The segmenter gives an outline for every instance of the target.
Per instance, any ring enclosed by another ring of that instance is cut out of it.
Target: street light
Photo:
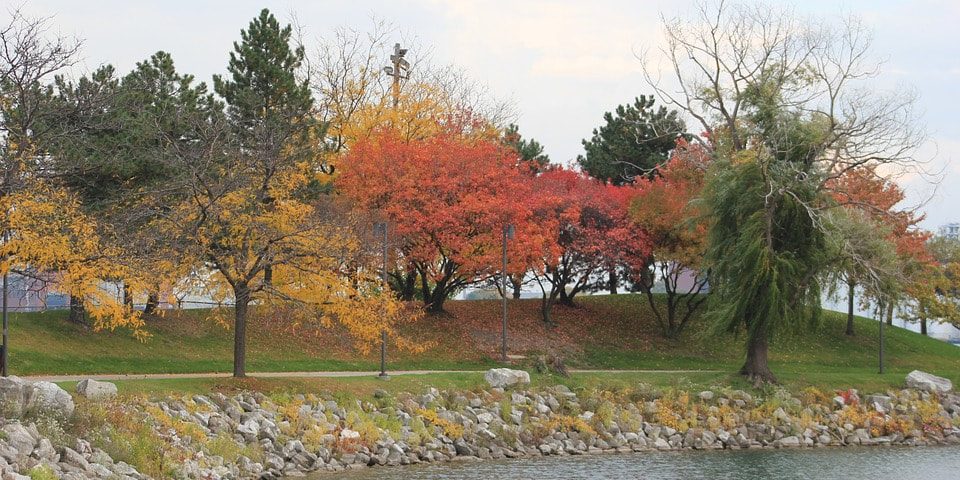
[[[882,301],[878,305],[878,312],[877,316],[879,321],[879,373],[884,374],[884,323],[883,313],[884,305]]]
[[[2,346],[0,346],[0,374],[3,378],[8,376],[8,351],[9,347],[8,342],[8,298],[9,290],[8,286],[9,272],[5,271],[2,277]],[[9,233],[4,231],[3,238],[4,243],[9,242]]]
[[[2,279],[2,346],[0,346],[0,373],[4,377],[8,377],[8,291],[8,279],[9,275],[8,272],[4,272]]]
[[[384,287],[387,283],[387,232],[388,228],[386,222],[374,222],[374,234],[381,237],[382,258],[381,277]],[[388,380],[389,376],[386,372],[386,345],[387,335],[384,328],[381,332],[380,365],[380,369],[379,378]]]
[[[393,97],[393,106],[396,110],[399,104],[400,84],[400,79],[409,79],[409,73],[410,65],[408,61],[403,58],[409,49],[401,48],[399,43],[395,43],[394,54],[390,55],[392,66],[387,66],[383,68],[384,72],[389,76],[393,77],[392,93]]]
[[[515,230],[513,224],[508,224],[503,227],[502,236],[502,268],[501,272],[502,282],[502,333],[501,358],[502,362],[508,362],[507,351],[507,330],[508,318],[507,295],[507,281],[508,277],[507,268],[507,244],[509,239],[513,239]]]

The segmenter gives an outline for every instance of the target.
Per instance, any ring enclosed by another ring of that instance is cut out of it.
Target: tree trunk
[[[430,313],[440,313],[444,312],[444,304],[447,297],[446,289],[438,285],[433,290],[430,294],[425,296],[424,299],[426,311]]]
[[[237,378],[245,377],[245,336],[248,308],[250,300],[250,294],[249,289],[245,286],[240,286],[234,288],[235,294],[235,326],[234,349],[234,361],[233,376]]]
[[[608,280],[607,285],[609,293],[613,295],[618,293],[618,276],[615,267],[611,267],[613,268],[608,269]]]
[[[745,363],[741,369],[740,374],[744,375],[756,385],[764,383],[777,383],[777,380],[769,368],[768,363],[768,340],[766,334],[751,334],[747,346],[747,355]]]
[[[893,316],[894,304],[891,300],[887,306],[886,313],[886,324],[892,326],[893,324]]]
[[[511,276],[512,290],[512,298],[516,300],[521,298],[521,290],[522,286],[521,281],[515,281]]]
[[[399,270],[389,275],[391,287],[397,293],[399,298],[403,301],[412,301],[416,296],[416,284],[418,279],[418,275],[416,271],[405,271]]]
[[[541,315],[543,323],[549,326],[553,326],[551,315],[551,309],[553,302],[553,298],[549,298],[547,295],[543,295],[541,303]]]
[[[574,296],[567,292],[566,287],[559,291],[559,303],[566,306],[570,307],[574,307]]]
[[[124,306],[131,309],[133,308],[133,298],[128,285],[124,282],[122,291],[123,301]]]
[[[925,336],[928,335],[927,325],[927,321],[925,318],[921,318],[920,321],[921,330],[920,333]]]
[[[82,298],[71,295],[69,301],[69,310],[68,321],[75,324],[87,326],[85,311]]]
[[[854,307],[855,285],[854,281],[848,281],[848,307],[847,316],[846,335],[850,336],[854,336]]]
[[[155,292],[152,292],[148,294],[147,300],[144,307],[143,315],[151,315],[155,313],[158,308],[159,304],[159,293]]]

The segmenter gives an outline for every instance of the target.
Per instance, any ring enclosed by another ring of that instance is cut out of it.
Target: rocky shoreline
[[[379,390],[371,401],[344,401],[310,395],[219,394],[163,398],[115,397],[115,386],[101,382],[81,381],[76,406],[72,396],[55,385],[44,382],[31,383],[14,378],[0,379],[0,402],[5,412],[0,431],[0,468],[2,479],[159,478],[212,479],[276,478],[368,467],[554,455],[640,452],[658,450],[760,448],[806,448],[855,445],[911,445],[960,444],[960,399],[947,380],[913,371],[902,390],[862,396],[854,390],[825,393],[811,388],[795,394],[775,389],[761,396],[724,388],[690,392],[639,385],[622,391],[591,391],[575,393],[561,385],[539,390],[526,389],[524,372],[502,370],[487,377],[492,387],[473,391],[439,391],[432,388],[421,394],[390,394]]]

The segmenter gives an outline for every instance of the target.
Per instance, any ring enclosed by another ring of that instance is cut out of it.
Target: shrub
[[[549,420],[548,425],[551,430],[556,431],[569,432],[573,431],[593,436],[597,434],[593,427],[580,417],[561,415],[559,416],[555,416]]]
[[[421,409],[416,412],[418,413],[424,420],[440,428],[446,436],[453,439],[462,438],[464,431],[463,426],[439,417],[437,410]]]
[[[31,480],[57,480],[58,476],[54,472],[49,466],[42,464],[41,465],[37,465],[31,469],[28,473]]]
[[[509,398],[504,397],[499,403],[499,412],[501,420],[508,423],[512,421],[511,415],[512,413],[512,406],[511,402]]]
[[[249,445],[241,444],[235,441],[228,435],[221,434],[206,442],[204,446],[207,454],[214,456],[220,456],[228,463],[236,463],[242,455],[256,462],[262,462],[264,457],[263,452],[259,444]]]

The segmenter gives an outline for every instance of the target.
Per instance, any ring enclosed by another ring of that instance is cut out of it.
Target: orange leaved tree
[[[707,275],[701,268],[705,251],[707,224],[696,202],[703,188],[706,169],[710,156],[700,145],[680,140],[671,158],[653,178],[639,180],[630,208],[631,218],[646,232],[652,246],[652,254],[647,277],[640,279],[639,286],[646,296],[655,318],[664,335],[671,338],[677,337],[692,317],[693,312],[702,306],[707,297],[701,294],[706,287]],[[657,279],[663,280],[666,296],[666,303],[663,307],[655,301],[652,286]]]
[[[419,292],[428,311],[442,312],[445,300],[464,287],[488,278],[499,270],[502,228],[513,223],[520,231],[527,227],[530,209],[524,201],[529,198],[529,177],[518,168],[517,153],[494,140],[485,140],[462,135],[460,126],[423,139],[409,139],[394,130],[387,130],[355,144],[343,160],[337,186],[364,211],[375,212],[388,220],[400,242],[398,271],[392,275],[398,280],[406,273],[416,274]]]

